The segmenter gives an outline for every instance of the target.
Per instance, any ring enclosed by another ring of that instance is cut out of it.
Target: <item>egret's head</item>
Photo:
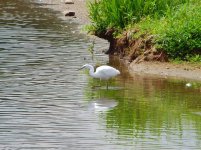
[[[87,64],[83,65],[80,69],[77,70],[80,70],[85,68],[89,69],[94,67],[90,66],[92,65]]]

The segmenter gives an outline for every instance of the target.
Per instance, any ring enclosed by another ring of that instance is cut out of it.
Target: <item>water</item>
[[[131,76],[127,73],[125,67],[118,61],[111,59],[108,63],[108,58],[99,51],[103,47],[107,46],[107,42],[96,40],[95,48],[96,50],[94,61],[87,50],[93,42],[83,34],[79,34],[79,26],[68,21],[63,21],[58,18],[55,13],[47,9],[44,9],[26,1],[20,0],[15,1],[11,0],[0,0],[0,59],[0,149],[25,150],[30,149],[34,149],[38,150],[45,149],[49,150],[54,149],[64,150],[69,149],[84,149],[88,150],[93,149],[190,149],[200,149],[201,145],[201,87],[199,82],[181,80],[158,78],[138,74]],[[109,90],[106,90],[105,84],[91,78],[84,72],[76,71],[79,67],[86,63],[96,64],[96,63],[103,64],[107,63],[121,70],[121,75],[110,82]],[[193,86],[189,87],[184,86],[187,82],[191,82]]]

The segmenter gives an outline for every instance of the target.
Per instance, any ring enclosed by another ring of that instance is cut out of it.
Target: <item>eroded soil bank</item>
[[[170,77],[183,78],[196,80],[201,81],[201,66],[187,63],[183,64],[178,64],[167,62],[168,60],[167,56],[163,52],[157,51],[152,47],[151,40],[152,37],[147,37],[139,39],[135,41],[129,40],[127,34],[118,39],[113,39],[112,35],[111,35],[113,31],[108,30],[104,34],[96,35],[107,40],[111,43],[108,51],[105,53],[112,55],[117,55],[126,63],[131,74],[134,73],[141,73],[157,75],[161,76]],[[46,4],[42,7],[47,7],[61,12],[61,17],[65,19],[71,19],[78,23],[82,25],[90,23],[87,10],[86,4],[86,0],[74,0],[72,4],[66,4],[66,0],[42,0],[40,3]],[[71,11],[75,12],[75,16],[71,17],[64,17],[66,11]]]

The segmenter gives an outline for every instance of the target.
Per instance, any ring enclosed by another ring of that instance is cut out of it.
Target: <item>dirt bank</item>
[[[191,79],[201,81],[201,66],[197,65],[187,64],[176,64],[165,62],[156,62],[148,61],[150,62],[143,61],[145,62],[138,63],[130,62],[132,63],[127,63],[128,68],[131,73],[142,73],[151,74],[168,77],[173,77]],[[63,12],[61,14],[63,15],[62,18],[64,18],[64,13],[69,10],[75,12],[75,17],[65,17],[65,19],[69,19],[70,18],[77,22],[81,24],[81,25],[90,23],[86,6],[86,0],[73,0],[74,4],[65,4],[65,0],[40,0],[41,3],[48,4],[44,6],[50,8],[51,8],[57,11]]]

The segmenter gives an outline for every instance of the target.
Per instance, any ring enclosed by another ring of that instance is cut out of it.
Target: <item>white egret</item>
[[[99,78],[101,80],[107,80],[120,74],[120,71],[110,66],[104,65],[97,68],[96,67],[96,71],[94,73],[94,68],[93,66],[89,64],[86,64],[84,65],[78,70],[86,68],[89,69],[89,75],[94,78]],[[107,90],[108,88],[108,81],[107,83]]]

